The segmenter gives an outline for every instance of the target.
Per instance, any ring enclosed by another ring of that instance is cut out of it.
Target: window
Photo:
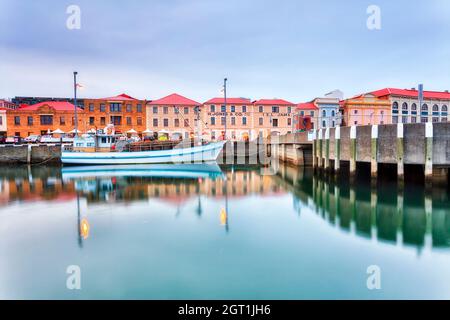
[[[311,111],[310,114],[311,117],[314,117],[315,116],[315,112],[313,111]]]
[[[95,104],[91,103],[89,105],[89,110],[90,112],[94,112],[94,105]]]
[[[52,125],[53,123],[53,116],[51,115],[41,115],[40,118],[40,124],[43,125]]]
[[[354,112],[353,112],[355,115],[358,114],[358,110],[354,110]]]
[[[132,124],[132,118],[130,117],[126,117],[126,122],[128,126],[131,126]]]
[[[153,121],[153,127],[158,127],[158,119],[154,118]]]
[[[221,117],[221,125],[225,125],[226,119],[225,117]]]
[[[302,109],[302,111],[300,111],[300,115],[303,116],[305,115],[305,113]]]
[[[397,124],[398,122],[398,116],[393,116],[392,118],[392,122],[393,124]]]
[[[110,103],[110,112],[121,112],[121,110],[122,108],[120,103]]]
[[[15,116],[14,119],[14,124],[16,125],[20,125],[20,116]]]
[[[142,117],[137,117],[137,125],[140,126],[142,125]]]
[[[435,123],[439,122],[439,117],[433,117],[432,120],[433,123]]]
[[[435,112],[439,112],[439,107],[436,103],[434,106],[433,104],[432,111]]]
[[[428,117],[421,117],[421,123],[427,123],[428,121]]]
[[[3,118],[4,117],[0,116],[0,125],[3,125]]]
[[[164,107],[163,108],[163,114],[168,114],[168,107],[166,106]]]
[[[242,112],[245,113],[247,112],[247,106],[242,106]]]
[[[259,112],[262,113],[264,112],[264,110],[263,106],[259,106]]]
[[[235,119],[236,121],[235,117],[231,117],[231,125],[235,125],[236,123],[236,122]]]
[[[179,110],[178,107],[174,106],[174,112],[175,114],[179,114]]]
[[[185,119],[184,122],[184,127],[189,127],[189,119]]]
[[[142,104],[137,104],[137,111],[138,113],[142,113]]]
[[[262,126],[263,124],[263,119],[261,116],[259,119],[259,125]]]
[[[394,102],[392,108],[394,110],[398,110],[399,107],[398,102]]]
[[[158,108],[159,107],[155,106],[153,108],[153,114],[157,114],[158,112]]]
[[[231,112],[234,113],[235,111],[235,106],[231,106]]]
[[[402,105],[402,110],[404,111],[408,111],[408,105],[405,101]]]
[[[215,110],[215,105],[211,105],[210,108],[210,112],[214,113],[216,109]]]
[[[90,125],[94,125],[95,123],[95,118],[93,117],[89,117],[89,123]]]
[[[164,127],[168,127],[169,125],[169,121],[166,117],[164,120],[163,118],[163,125]]]
[[[442,112],[447,112],[448,110],[448,109],[447,105],[443,105],[441,109]]]
[[[423,104],[421,110],[425,112],[428,112],[428,105],[427,104]]]
[[[106,118],[105,117],[101,117],[100,119],[100,123],[101,125],[105,125],[106,123]]]
[[[189,114],[189,108],[188,107],[184,107],[184,114]]]
[[[211,117],[210,119],[210,123],[211,125],[215,125],[216,124],[215,117]]]
[[[111,116],[111,123],[115,125],[121,125],[121,121],[122,117],[120,116]]]
[[[446,117],[442,117],[441,120],[441,122],[448,122],[448,118]]]
[[[180,125],[179,119],[174,119],[174,125],[175,127],[179,127]]]
[[[32,126],[33,124],[33,117],[32,116],[28,116],[27,118],[27,122],[29,126]]]
[[[416,123],[417,122],[417,118],[415,117],[411,117],[411,123]]]
[[[324,109],[322,112],[322,117],[326,117],[326,112]]]
[[[106,111],[106,107],[105,104],[101,103],[103,104],[100,104],[100,110],[101,112],[105,112]]]
[[[416,103],[413,103],[411,106],[411,110],[413,111],[417,111],[417,107]]]
[[[247,118],[246,117],[242,117],[242,125],[247,125]]]
[[[287,109],[287,113],[291,113],[291,107],[288,107]]]
[[[131,104],[127,104],[126,107],[126,111],[128,112],[132,112],[132,105]]]
[[[65,125],[65,117],[61,116],[60,119],[60,125]]]
[[[272,106],[272,113],[279,113],[279,107],[277,106]]]
[[[273,119],[272,122],[273,127],[278,127],[278,119]]]
[[[226,112],[226,107],[227,106],[223,105],[221,107],[221,112],[224,113]]]
[[[324,121],[326,120],[322,121],[322,127],[326,127],[326,121]]]
[[[287,125],[290,126],[292,125],[292,120],[293,119],[289,118],[287,120]]]
[[[406,116],[402,116],[402,123],[405,123],[403,124],[408,123],[408,117]]]

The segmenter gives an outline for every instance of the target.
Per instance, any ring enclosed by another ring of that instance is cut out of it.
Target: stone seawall
[[[61,155],[61,146],[51,145],[0,145],[0,164],[24,164],[31,163],[29,164],[52,163],[60,163]]]

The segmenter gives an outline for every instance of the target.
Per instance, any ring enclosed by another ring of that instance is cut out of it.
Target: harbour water
[[[114,168],[0,167],[0,299],[336,299],[414,299],[450,299],[450,196],[447,188],[424,189],[420,182],[411,181],[400,187],[392,180],[379,181],[377,186],[367,184],[363,179],[349,183],[345,177],[338,179],[314,175],[311,169],[283,167],[275,174],[261,168],[222,167],[203,165],[199,167],[118,167]],[[369,266],[377,266],[380,271],[381,289],[369,290],[367,284]],[[80,272],[81,289],[70,290],[66,284],[74,265]]]

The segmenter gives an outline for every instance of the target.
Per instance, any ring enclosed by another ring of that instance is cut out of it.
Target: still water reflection
[[[182,298],[254,298],[258,299],[347,298],[450,298],[450,203],[448,189],[437,189],[427,193],[420,185],[408,184],[400,190],[394,182],[380,181],[377,187],[357,181],[351,185],[343,178],[339,180],[314,176],[311,170],[282,167],[276,175],[265,175],[261,168],[220,168],[215,165],[186,166],[76,167],[0,168],[0,231],[2,235],[0,246],[0,298],[59,298],[63,299],[94,298]],[[367,290],[367,268],[371,265],[380,266],[382,273],[382,290]],[[67,266],[80,266],[82,290],[70,290],[66,288]]]

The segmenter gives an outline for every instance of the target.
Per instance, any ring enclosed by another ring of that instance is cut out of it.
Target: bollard
[[[340,144],[340,126],[337,126],[335,129],[335,154],[334,169],[336,173],[338,173],[340,169],[340,154],[341,150],[340,149],[341,145]]]
[[[398,180],[402,183],[404,179],[404,128],[403,123],[398,123],[397,126],[397,176]]]
[[[350,131],[350,174],[351,176],[355,174],[356,172],[356,152],[357,154],[356,145],[356,126],[351,126]]]
[[[425,126],[425,175],[425,179],[428,185],[432,180],[433,174],[433,124],[431,123],[426,123]]]
[[[373,179],[377,178],[378,170],[377,151],[378,153],[378,125],[372,125],[371,132],[371,178]]]
[[[327,170],[328,171],[330,167],[330,128],[326,128],[325,131],[325,155],[324,164],[325,170]]]

